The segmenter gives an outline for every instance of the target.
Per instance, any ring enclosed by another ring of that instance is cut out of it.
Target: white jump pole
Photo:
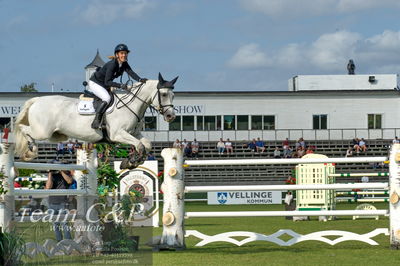
[[[186,193],[201,192],[210,192],[233,191],[261,191],[266,190],[273,191],[296,190],[312,190],[335,189],[388,189],[388,183],[358,183],[356,184],[327,184],[305,185],[263,185],[225,186],[188,186],[184,189]]]
[[[193,218],[216,217],[272,217],[295,216],[352,216],[356,215],[359,216],[382,215],[386,216],[390,214],[388,210],[332,210],[328,211],[232,211],[210,212],[185,212],[185,218]]]
[[[14,196],[14,185],[13,185],[15,174],[13,167],[14,159],[14,151],[15,147],[14,144],[8,143],[0,143],[0,170],[2,177],[0,180],[4,189],[6,190],[6,194],[0,195],[0,227],[3,232],[9,232],[11,229],[11,223],[14,219],[14,203],[15,205]]]
[[[16,162],[15,161],[14,166],[19,169],[31,169],[48,171],[49,170],[85,170],[87,169],[85,165],[81,165],[75,164],[77,165],[69,164],[61,164],[41,163],[32,163],[20,162]]]
[[[324,163],[359,163],[382,162],[389,160],[387,157],[353,157],[351,158],[320,158],[316,159],[312,158],[306,159],[241,159],[219,160],[186,160],[184,164],[190,166],[223,165],[268,165],[275,164],[279,165],[286,164],[301,164]]]

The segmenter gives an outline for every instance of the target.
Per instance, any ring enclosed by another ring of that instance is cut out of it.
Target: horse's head
[[[152,105],[156,107],[160,114],[164,115],[164,120],[168,122],[172,122],[175,118],[176,117],[175,112],[173,106],[174,92],[173,94],[174,85],[178,78],[178,77],[174,78],[173,80],[169,81],[164,80],[161,74],[159,73],[157,88],[157,92],[154,96],[152,100]]]

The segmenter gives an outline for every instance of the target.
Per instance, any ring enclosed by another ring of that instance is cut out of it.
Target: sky
[[[50,91],[53,83],[56,91],[81,91],[85,74],[84,67],[92,61],[98,49],[102,58],[106,61],[118,43],[125,43],[130,47],[129,64],[141,77],[156,79],[160,71],[167,81],[179,75],[176,91],[286,91],[289,78],[299,75],[347,74],[346,66],[349,59],[354,59],[357,74],[400,74],[400,0],[208,0],[89,0],[85,1],[49,0],[0,0],[0,91],[19,91],[21,86],[34,82],[39,91]]]

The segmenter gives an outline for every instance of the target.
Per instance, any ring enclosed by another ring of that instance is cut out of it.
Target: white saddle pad
[[[78,113],[82,115],[92,115],[96,113],[93,104],[93,98],[91,98],[81,97],[78,104]],[[114,109],[115,101],[111,106],[110,105],[106,111],[106,113],[110,113]]]

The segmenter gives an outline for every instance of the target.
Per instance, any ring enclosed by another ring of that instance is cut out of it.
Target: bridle
[[[163,89],[168,89],[173,90],[174,88],[173,86],[169,87],[162,87],[161,89],[158,82],[157,86],[157,90],[154,94],[151,100],[151,104],[150,106],[160,113],[162,116],[169,108],[173,108],[174,107],[173,104],[163,105],[161,99],[161,94],[160,90]],[[154,106],[154,102],[156,96],[158,99],[158,107]]]
[[[129,78],[125,84],[131,88],[124,91],[128,92],[120,98],[115,92],[111,93],[119,100],[116,104],[116,108],[119,109],[125,107],[132,113],[136,116],[139,121],[143,118],[139,116],[136,112],[129,107],[130,104],[136,99],[137,99],[143,103],[148,107],[150,107],[151,112],[154,117],[153,109],[160,113],[163,116],[169,108],[173,108],[173,104],[163,105],[161,99],[161,94],[160,89],[173,89],[173,87],[165,87],[161,88],[157,83],[157,89],[151,99],[151,103],[150,104],[138,96],[139,93],[143,87],[145,83],[141,83],[136,86],[133,85],[133,81]],[[158,106],[154,105],[154,101],[157,96]],[[124,102],[129,96],[133,96],[127,101],[129,102]],[[132,91],[135,90],[135,92]]]

